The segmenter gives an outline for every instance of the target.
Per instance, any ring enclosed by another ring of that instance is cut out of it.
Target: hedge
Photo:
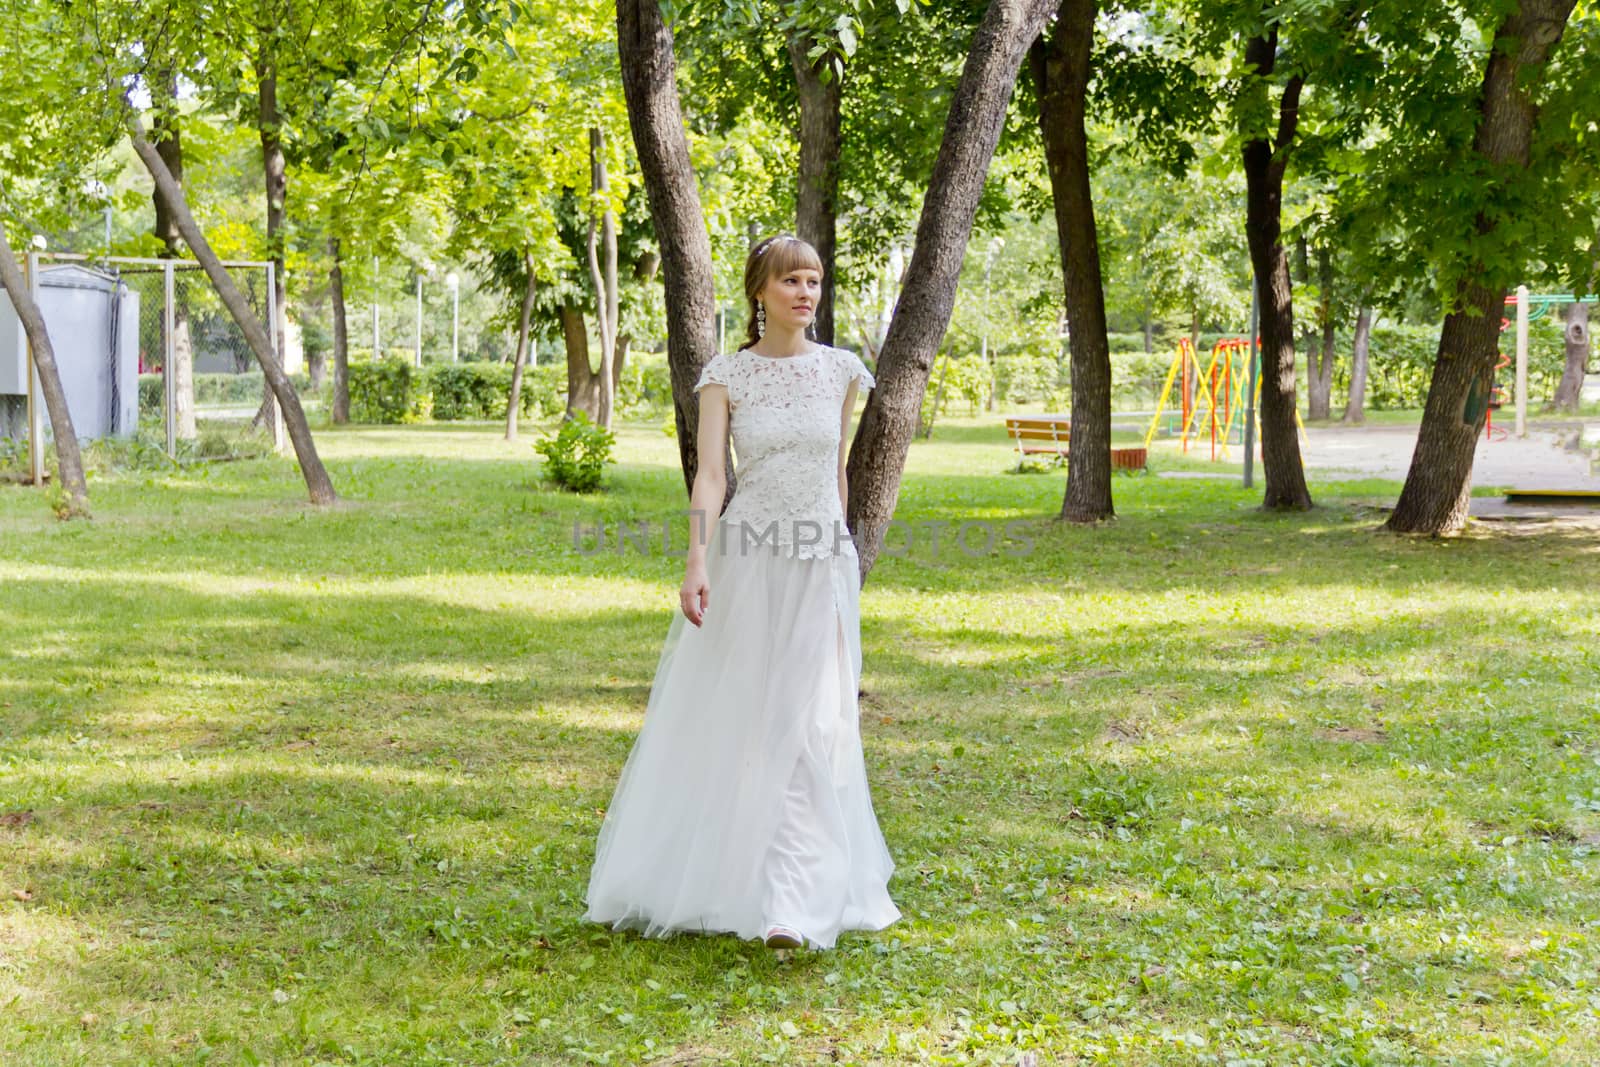
[[[238,374],[218,373],[204,373],[195,375],[195,403],[202,405],[237,405],[260,401],[263,395],[264,377],[260,370]],[[159,415],[163,407],[163,386],[161,373],[147,373],[138,375],[140,415]],[[297,372],[291,379],[297,391],[303,395],[310,393],[309,373]]]

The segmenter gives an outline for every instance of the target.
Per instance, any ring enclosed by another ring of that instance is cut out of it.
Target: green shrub
[[[1372,332],[1366,406],[1372,410],[1424,408],[1441,329],[1438,325],[1378,325]],[[1530,324],[1528,389],[1530,406],[1552,396],[1562,373],[1564,354],[1560,319],[1553,314]],[[1343,330],[1338,338],[1333,389],[1334,408],[1341,409],[1348,393],[1351,333]],[[1496,381],[1510,393],[1515,379],[1514,363],[1497,372]],[[1514,358],[1516,337],[1510,328],[1501,335],[1500,352]]]
[[[592,422],[584,412],[579,411],[562,421],[555,434],[542,437],[533,447],[545,457],[544,468],[546,473],[557,485],[575,492],[589,492],[601,486],[604,465],[613,461],[611,451],[615,441],[614,434]]]
[[[197,405],[240,405],[260,401],[263,395],[264,375],[259,370],[237,374],[217,373],[203,373],[195,376],[195,400]],[[163,383],[161,373],[139,374],[139,409],[141,416],[153,415],[158,417],[163,409]],[[301,371],[290,376],[297,393],[303,398],[311,395],[309,372]],[[331,366],[325,378],[324,389],[331,389]]]
[[[349,366],[350,416],[353,422],[387,424],[420,422],[431,416],[433,400],[425,375],[414,367],[409,360],[391,357],[379,362],[356,363]]]
[[[433,400],[432,411],[434,420],[449,421],[468,419],[501,419],[505,417],[509,400],[511,367],[504,364],[474,362],[435,365],[427,369],[426,378]]]

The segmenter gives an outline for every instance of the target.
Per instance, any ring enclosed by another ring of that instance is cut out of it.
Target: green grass
[[[600,814],[638,726],[682,571],[674,557],[571,551],[573,521],[671,520],[684,501],[674,444],[654,424],[622,427],[611,491],[583,500],[541,488],[530,443],[507,446],[485,425],[328,431],[318,437],[345,504],[313,512],[290,464],[269,459],[94,479],[92,524],[58,524],[34,490],[0,489],[0,1064],[1014,1063],[1028,1049],[1044,1064],[1587,1064],[1600,1056],[1600,534],[1566,526],[1479,529],[1449,542],[1402,540],[1373,532],[1392,483],[1315,484],[1316,512],[1265,516],[1234,482],[1119,476],[1117,522],[1094,530],[1055,525],[1063,474],[1014,475],[999,419],[956,420],[912,448],[898,514],[909,522],[1024,519],[1034,551],[978,558],[919,546],[876,567],[863,591],[863,730],[876,806],[898,869],[890,887],[906,918],[883,933],[846,935],[834,951],[778,960],[758,945],[716,936],[647,941],[578,922]]]

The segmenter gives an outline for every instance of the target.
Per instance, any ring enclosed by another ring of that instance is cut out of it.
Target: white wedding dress
[[[695,389],[717,382],[728,388],[737,485],[733,498],[711,531],[707,549],[708,603],[700,628],[675,611],[659,659],[642,726],[605,813],[586,896],[585,919],[662,937],[676,931],[730,932],[742,938],[763,938],[771,924],[789,925],[816,947],[832,947],[841,931],[882,929],[901,915],[886,889],[893,867],[871,803],[858,724],[858,681],[861,669],[858,555],[845,527],[836,479],[844,396],[853,377],[871,389],[874,378],[852,352],[819,346],[795,357],[765,357],[746,350],[717,355],[706,365]]]

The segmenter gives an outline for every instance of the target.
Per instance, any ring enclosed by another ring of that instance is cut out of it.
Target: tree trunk
[[[57,510],[62,519],[89,517],[87,488],[81,453],[53,349],[42,314],[23,276],[17,259],[5,235],[4,224],[0,221],[0,280],[24,329],[33,353],[33,365],[38,377],[56,448],[59,484],[66,494],[65,506]]]
[[[837,240],[838,165],[842,142],[842,60],[830,51],[813,64],[807,54],[816,39],[810,33],[797,33],[788,40],[788,50],[796,80],[800,111],[800,150],[797,198],[797,235],[815,247],[823,265],[823,280],[815,316],[814,335],[821,344],[832,345],[835,337],[835,267]]]
[[[175,283],[171,353],[171,367],[163,365],[163,374],[172,376],[174,432],[177,439],[194,440],[197,436],[191,321],[187,302],[179,297],[179,288]],[[156,148],[181,188],[183,180],[183,158],[176,101],[177,93],[176,74],[170,69],[151,77],[149,85],[167,96],[152,122]],[[181,238],[162,197],[152,188],[155,216],[154,235],[163,243],[161,258],[178,259],[182,255]],[[167,350],[163,347],[163,360]]]
[[[992,0],[974,38],[954,96],[919,221],[916,242],[893,319],[880,350],[875,387],[869,394],[848,458],[848,525],[857,538],[863,578],[877,556],[894,510],[909,445],[915,433],[934,358],[952,313],[961,266],[979,199],[1022,60],[1056,6],[1056,0]]]
[[[1564,329],[1565,361],[1561,378],[1556,391],[1549,405],[1551,411],[1572,414],[1578,413],[1591,347],[1588,304],[1573,303],[1564,310]]]
[[[1143,304],[1142,328],[1144,351],[1147,355],[1153,353],[1153,337],[1154,329],[1152,304],[1147,296]]]
[[[567,414],[583,411],[593,421],[598,421],[599,388],[597,378],[590,364],[588,332],[582,309],[566,303],[559,309],[567,360],[568,380]]]
[[[1486,417],[1498,352],[1505,293],[1503,285],[1490,285],[1480,263],[1459,285],[1455,310],[1445,318],[1419,435],[1403,490],[1385,527],[1391,531],[1440,535],[1458,532],[1467,522],[1474,452]],[[1528,168],[1536,111],[1532,98],[1541,83],[1545,65],[1574,7],[1574,0],[1526,0],[1508,15],[1497,29],[1486,66],[1472,151],[1499,174]],[[1471,222],[1478,236],[1493,233],[1498,221],[1488,213],[1481,213]],[[1498,264],[1507,273],[1521,264]]]
[[[1365,422],[1364,406],[1370,358],[1370,342],[1373,314],[1371,308],[1361,307],[1358,312],[1352,343],[1352,361],[1347,404],[1342,421],[1351,425],[1359,425]]]
[[[1308,509],[1313,505],[1303,470],[1296,421],[1296,381],[1292,292],[1287,255],[1281,240],[1281,199],[1288,150],[1294,137],[1303,80],[1297,75],[1287,81],[1280,102],[1276,138],[1253,137],[1244,142],[1242,155],[1247,184],[1247,235],[1253,271],[1260,290],[1261,377],[1260,416],[1265,489],[1263,507],[1267,509]],[[1276,60],[1277,32],[1275,25],[1266,35],[1246,42],[1245,61],[1254,67],[1254,92],[1264,95]]]
[[[627,357],[631,347],[632,338],[631,334],[622,334],[616,340],[615,360],[613,366],[612,385],[614,397],[620,387],[620,383]]]
[[[520,311],[518,332],[512,371],[505,438],[509,442],[517,442],[520,399],[531,334],[531,322],[535,301],[537,283],[534,260],[531,252],[524,255],[524,268],[526,272],[526,283]]]
[[[147,140],[137,114],[129,104],[126,119],[131,143],[169,205],[182,236],[211,281],[221,301],[240,328],[262,368],[267,383],[284,415],[285,423],[313,504],[328,505],[336,502],[337,494],[319,457],[300,402],[274,350],[264,325],[252,310],[193,219],[181,188],[175,182],[159,155]]]
[[[1066,301],[1071,362],[1071,412],[1068,479],[1060,515],[1071,522],[1092,522],[1113,517],[1111,453],[1111,375],[1100,257],[1092,197],[1085,117],[1097,0],[1061,0],[1057,24],[1052,32],[1037,38],[1030,49],[1030,63],[1037,94],[1046,161],[1052,190]]]
[[[342,425],[349,422],[348,353],[348,322],[343,280],[341,240],[337,237],[329,237],[329,250],[332,261],[329,277],[333,324],[333,379],[332,422]]]
[[[691,493],[698,466],[697,432],[700,396],[693,390],[703,366],[716,352],[715,290],[710,242],[701,208],[678,97],[672,33],[663,20],[658,0],[617,0],[618,44],[623,90],[656,238],[661,250],[665,295],[668,360],[674,396],[677,437],[686,491]],[[732,497],[736,484],[730,446],[725,453],[727,483],[724,504]]]
[[[596,295],[596,314],[601,353],[595,421],[602,427],[610,428],[614,403],[614,366],[619,304],[616,224],[614,212],[608,206],[603,213],[597,243],[596,222],[591,205],[588,230],[587,255],[592,282]],[[603,197],[608,191],[608,176],[603,157],[604,139],[601,129],[592,127],[589,131],[592,197]],[[603,244],[604,254],[603,270],[597,245]]]
[[[266,223],[269,257],[274,265],[274,327],[276,344],[274,354],[280,366],[286,366],[286,307],[285,238],[287,175],[281,132],[282,118],[277,105],[277,75],[275,55],[266,54],[260,59],[258,93],[258,131],[262,153],[266,202]],[[264,383],[263,402],[256,421],[275,427],[274,392],[270,384]]]
[[[1331,397],[1336,337],[1336,325],[1334,301],[1334,275],[1331,253],[1328,244],[1320,244],[1317,253],[1319,287],[1318,322],[1321,328],[1320,352],[1313,348],[1308,363],[1308,418],[1315,420],[1328,420],[1331,416]]]

